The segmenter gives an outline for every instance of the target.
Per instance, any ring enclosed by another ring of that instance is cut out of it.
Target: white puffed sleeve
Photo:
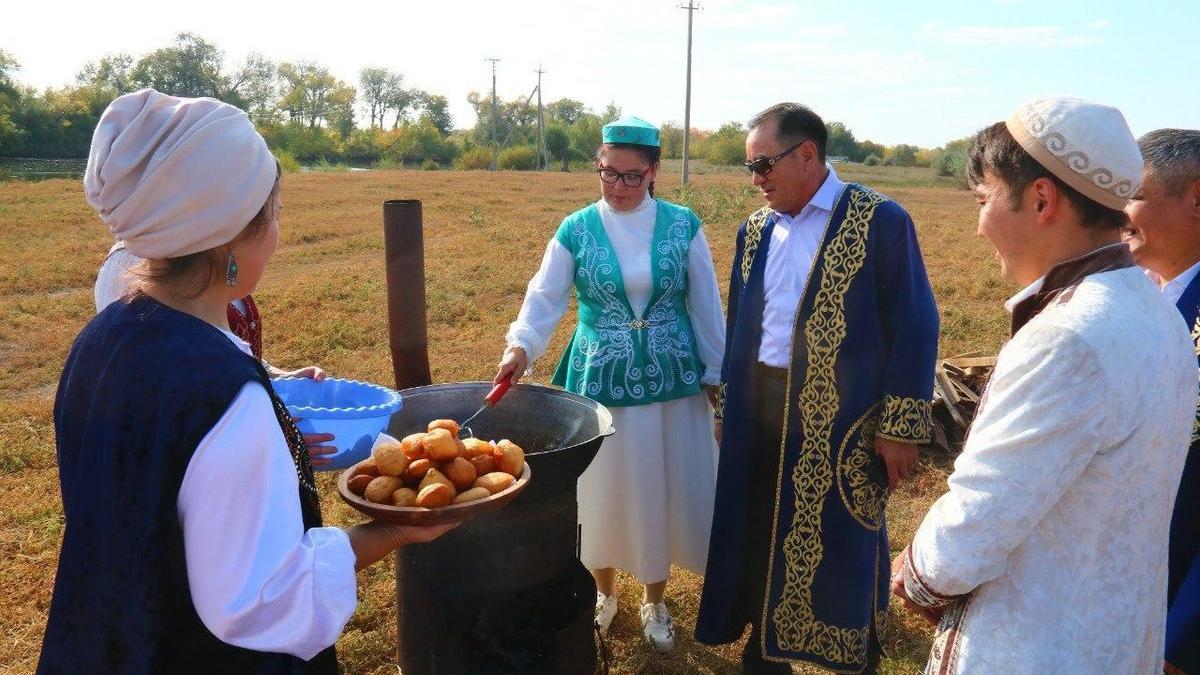
[[[258,382],[246,383],[223,416],[199,444],[187,468],[176,503],[183,531],[189,586],[195,608],[206,627],[226,643],[257,651],[287,653],[306,660],[334,644],[356,607],[355,556],[346,533],[338,527],[304,529],[295,467],[266,391]]]
[[[525,297],[517,318],[510,326],[506,336],[507,345],[523,347],[531,363],[541,356],[547,348],[559,321],[567,309],[575,272],[575,262],[570,251],[555,238],[550,238],[540,267],[528,284]]]
[[[701,382],[706,385],[719,385],[725,344],[726,328],[722,302],[717,284],[711,252],[704,232],[701,228],[692,240],[688,261],[688,300],[689,315],[696,338],[698,355],[705,368]]]

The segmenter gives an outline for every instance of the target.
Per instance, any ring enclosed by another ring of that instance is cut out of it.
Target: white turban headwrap
[[[84,177],[86,199],[113,233],[135,255],[145,258],[170,258],[200,252],[232,241],[264,206],[277,178],[277,162],[244,111],[212,98],[184,98],[165,95],[152,89],[144,89],[116,98],[103,113],[95,130]]]

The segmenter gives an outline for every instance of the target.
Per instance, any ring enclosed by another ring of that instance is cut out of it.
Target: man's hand
[[[914,444],[901,442],[878,437],[874,440],[874,446],[877,453],[884,461],[887,468],[889,483],[889,490],[894,491],[901,480],[907,479],[916,464],[918,455],[917,448]]]
[[[337,452],[336,446],[326,446],[321,444],[335,439],[334,435],[327,433],[313,433],[311,434],[302,434],[302,438],[309,452],[311,466],[316,467],[324,466],[332,463],[332,460],[324,456],[333,454]]]
[[[924,607],[912,601],[908,596],[905,589],[903,570],[904,562],[908,555],[908,546],[892,561],[891,568],[890,590],[892,594],[898,598],[905,609],[920,616],[930,623],[936,626],[940,621],[944,609],[940,608],[936,609]]]
[[[723,423],[719,420],[714,421],[714,437],[719,447],[722,437]]]

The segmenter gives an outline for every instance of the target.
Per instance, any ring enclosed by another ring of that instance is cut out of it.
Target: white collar
[[[776,211],[778,217],[785,219],[789,222],[798,218],[809,205],[828,212],[833,210],[837,199],[846,183],[840,179],[831,164],[825,163],[828,173],[826,178],[805,207],[795,216]]]
[[[656,200],[647,192],[642,202],[633,208],[625,211],[617,210],[602,197],[599,201],[600,207],[610,213],[622,216],[627,216],[637,214],[642,212],[649,208],[651,204],[656,204]]]
[[[1200,272],[1200,260],[1171,280],[1161,284],[1160,289],[1165,293],[1169,290],[1175,291],[1177,295],[1181,295]]]
[[[1013,296],[1004,303],[1004,308],[1011,314],[1017,304],[1037,293],[1041,288],[1044,282],[1045,276],[1043,275]]]
[[[1039,292],[1044,282],[1045,274],[1023,289],[1003,304],[1005,308],[1010,314],[1016,305],[1036,293]],[[1077,257],[1057,263],[1050,268],[1052,270],[1058,266],[1067,264],[1081,259],[1094,254],[1105,249],[1125,245],[1122,241],[1115,243],[1101,246]]]
[[[252,355],[251,345],[231,331],[224,328],[218,328],[235,346],[248,355]]]

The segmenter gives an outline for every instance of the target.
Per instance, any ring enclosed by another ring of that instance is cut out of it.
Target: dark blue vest
[[[64,536],[38,673],[336,673],[336,655],[331,647],[307,662],[286,654],[256,652],[223,643],[202,624],[190,596],[182,532],[175,502],[193,451],[247,382],[259,381],[277,401],[261,363],[237,349],[218,329],[142,295],[129,303],[114,302],[86,326],[71,348],[59,385],[55,406],[56,444],[65,519]],[[300,487],[305,528],[321,525],[315,494]],[[298,472],[312,476],[302,442],[294,451]],[[293,426],[283,420],[264,420],[283,425],[292,447],[298,443]]]

